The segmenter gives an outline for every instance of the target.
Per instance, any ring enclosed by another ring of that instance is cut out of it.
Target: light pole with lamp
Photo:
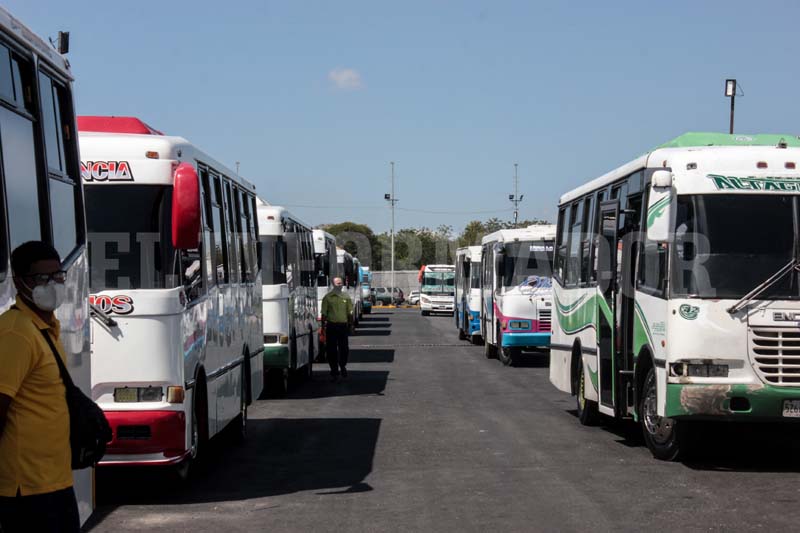
[[[391,242],[391,277],[390,302],[394,302],[395,278],[395,268],[394,264],[395,256],[395,204],[399,201],[395,198],[394,181],[394,161],[390,162],[391,168],[391,193],[384,196],[385,200],[390,203],[391,211],[391,221],[392,219],[390,236]]]
[[[735,99],[737,88],[737,79],[727,79],[725,83],[725,96],[730,98],[731,105],[730,108],[730,122],[729,133],[732,134],[734,133],[734,119]]]
[[[523,200],[524,195],[518,195],[518,164],[514,162],[514,194],[509,194],[509,199],[514,205],[514,225],[516,226],[518,219],[518,212],[519,214],[518,205]]]

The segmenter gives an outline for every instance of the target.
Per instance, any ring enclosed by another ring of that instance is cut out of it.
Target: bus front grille
[[[551,310],[547,310],[539,310],[538,316],[539,322],[539,331],[544,332],[551,332]]]
[[[750,352],[753,365],[760,378],[767,383],[781,386],[800,386],[800,330],[793,328],[760,327],[751,329],[750,342]]]

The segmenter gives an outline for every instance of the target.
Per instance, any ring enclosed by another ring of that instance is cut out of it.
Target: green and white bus
[[[646,442],[655,458],[677,460],[687,449],[693,421],[728,420],[797,420],[800,416],[800,206],[800,138],[789,135],[740,135],[688,133],[560,197],[553,285],[557,316],[552,335],[550,380],[558,388],[577,396],[578,419],[585,425],[594,422],[599,414],[636,420],[642,427]]]

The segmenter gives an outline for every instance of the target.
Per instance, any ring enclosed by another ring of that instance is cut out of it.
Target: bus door
[[[614,402],[613,383],[615,351],[616,311],[618,250],[619,230],[618,226],[619,216],[619,201],[615,199],[600,203],[600,227],[599,244],[597,253],[598,299],[597,315],[598,319],[599,381],[599,390],[600,404],[613,409]]]
[[[626,416],[628,406],[632,406],[634,399],[633,394],[634,346],[633,348],[635,271],[638,242],[637,236],[640,226],[642,199],[639,195],[629,197],[627,207],[621,214],[621,231],[618,237],[619,264],[617,266],[617,278],[619,283],[616,289],[616,300],[617,306],[615,318],[617,323],[615,338],[615,352],[614,371],[618,378],[615,382],[615,404],[617,416]]]

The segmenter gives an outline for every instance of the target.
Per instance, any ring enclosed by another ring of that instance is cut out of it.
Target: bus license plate
[[[783,417],[789,417],[800,418],[800,400],[784,400],[783,407]]]

